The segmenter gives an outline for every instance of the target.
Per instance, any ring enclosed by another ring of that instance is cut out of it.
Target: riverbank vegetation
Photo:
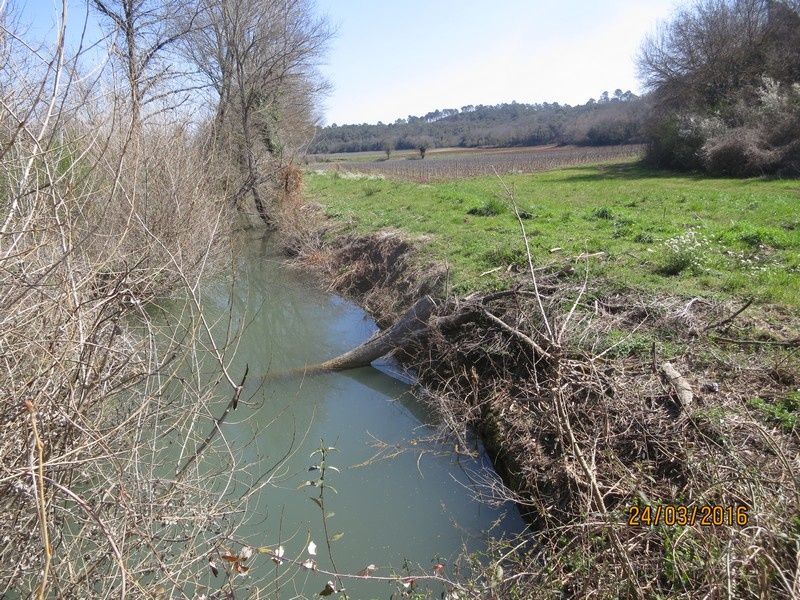
[[[323,220],[295,251],[301,260],[327,273],[333,288],[359,299],[380,321],[390,322],[421,295],[431,294],[439,301],[425,336],[417,336],[397,354],[419,374],[425,397],[441,417],[443,433],[459,450],[468,447],[468,429],[480,432],[503,479],[475,477],[475,493],[486,498],[514,499],[532,521],[532,541],[504,563],[509,575],[497,593],[530,597],[551,595],[617,597],[792,597],[798,593],[798,440],[797,406],[800,365],[800,277],[796,179],[712,178],[653,169],[633,161],[572,167],[527,174],[510,173],[429,180],[362,167],[367,163],[344,159],[332,167],[307,172],[305,194]],[[704,510],[741,515],[708,523],[671,517]],[[495,150],[481,156],[487,165],[503,159]]]
[[[84,18],[97,24],[98,38],[67,25],[68,4],[60,4],[50,40],[34,39],[13,2],[0,6],[0,393],[4,403],[0,424],[0,556],[5,567],[0,578],[0,595],[7,597],[164,597],[207,594],[213,560],[230,541],[249,494],[226,495],[237,465],[214,469],[198,459],[202,453],[218,455],[220,449],[209,436],[221,419],[216,413],[237,400],[243,374],[228,372],[236,330],[214,337],[202,310],[201,279],[222,269],[231,259],[229,236],[238,211],[246,210],[268,221],[285,166],[310,128],[315,90],[319,89],[313,65],[329,34],[325,23],[314,18],[306,2],[249,1],[176,3],[93,0]],[[158,310],[170,298],[171,313]],[[226,584],[233,591],[233,570]],[[270,472],[259,474],[263,486]]]
[[[416,337],[398,355],[420,376],[424,397],[440,415],[444,434],[461,450],[469,446],[467,430],[478,430],[504,480],[476,477],[474,491],[485,498],[514,499],[531,520],[535,534],[521,553],[506,557],[501,597],[549,595],[620,597],[694,597],[706,595],[793,597],[797,584],[798,431],[797,410],[800,336],[796,261],[799,238],[792,223],[797,195],[795,181],[705,179],[655,171],[630,163],[558,170],[539,174],[468,179],[428,184],[331,173],[308,173],[306,195],[323,218],[305,244],[293,247],[300,260],[327,274],[333,288],[360,300],[379,320],[389,323],[422,294],[432,294],[438,301],[426,335]],[[748,515],[704,525],[698,521],[654,520],[656,512],[701,511],[703,505]],[[628,522],[648,506],[650,521]]]

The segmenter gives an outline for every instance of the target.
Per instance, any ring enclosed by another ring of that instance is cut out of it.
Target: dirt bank
[[[431,402],[463,452],[467,427],[480,432],[504,481],[482,481],[482,492],[516,499],[536,529],[536,541],[512,568],[519,575],[508,584],[528,598],[552,593],[575,597],[790,597],[799,591],[798,558],[800,551],[798,428],[798,317],[778,308],[757,307],[713,302],[700,298],[644,297],[630,291],[608,296],[574,273],[579,264],[566,258],[563,265],[538,272],[535,284],[523,267],[506,294],[479,299],[469,319],[448,330],[434,328],[400,358],[416,370]],[[396,231],[361,236],[337,235],[328,230],[326,234],[306,235],[304,244],[292,235],[286,239],[298,262],[323,273],[333,289],[361,303],[385,327],[424,293],[437,299],[436,317],[452,315],[477,299],[447,297],[445,268],[422,264],[415,258],[415,244]]]

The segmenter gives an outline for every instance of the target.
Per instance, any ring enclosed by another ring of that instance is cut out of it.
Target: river
[[[293,455],[272,474],[275,478],[250,501],[244,524],[236,531],[240,542],[254,546],[284,547],[287,556],[307,556],[304,551],[309,536],[317,545],[317,565],[330,569],[320,507],[310,498],[319,494],[318,487],[297,487],[320,474],[308,468],[320,460],[309,456],[321,442],[336,449],[326,462],[340,471],[326,470],[326,481],[337,490],[324,492],[325,511],[336,513],[328,519],[329,536],[344,534],[330,546],[339,572],[355,573],[371,563],[377,567],[375,575],[405,574],[404,565],[429,574],[436,561],[446,565],[446,574],[453,576],[453,562],[462,551],[480,551],[486,547],[487,536],[500,537],[522,531],[524,525],[516,508],[510,504],[494,508],[475,500],[469,488],[471,474],[491,465],[484,455],[474,458],[454,453],[452,444],[430,441],[436,430],[434,417],[413,395],[406,381],[385,374],[399,368],[391,364],[313,377],[271,380],[270,374],[328,359],[366,340],[378,329],[368,315],[356,305],[326,291],[314,277],[289,266],[268,239],[251,239],[237,245],[234,287],[222,279],[205,287],[202,304],[211,319],[231,313],[234,326],[245,324],[231,370],[237,378],[248,364],[250,372],[240,405],[221,428],[234,456],[256,476],[271,466],[291,448]],[[301,570],[290,581],[282,579],[282,597],[316,597],[329,577]],[[344,581],[350,598],[388,598],[397,585],[373,581]],[[251,589],[263,586],[272,595],[274,565],[264,557],[255,557],[245,585]],[[431,584],[437,598],[443,589],[441,584]]]

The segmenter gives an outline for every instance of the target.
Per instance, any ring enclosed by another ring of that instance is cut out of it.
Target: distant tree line
[[[642,99],[630,92],[617,89],[613,94],[605,92],[598,98],[578,106],[555,103],[527,104],[513,102],[491,106],[482,105],[436,110],[421,116],[410,116],[391,123],[341,125],[333,124],[320,130],[309,150],[313,153],[372,151],[386,151],[388,157],[393,149],[412,149],[424,154],[421,147],[478,147],[485,146],[504,147],[548,144],[609,145],[640,142],[643,138],[642,127],[646,111]]]
[[[647,160],[658,166],[686,170],[702,170],[713,174],[745,176],[765,174],[800,176],[800,0],[701,0],[679,12],[655,34],[645,40],[639,58],[640,73],[649,90],[648,99],[651,106],[643,131],[648,144]]]

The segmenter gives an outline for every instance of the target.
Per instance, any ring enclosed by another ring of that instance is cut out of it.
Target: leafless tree
[[[701,0],[682,9],[643,43],[638,62],[641,77],[650,90],[654,110],[647,126],[650,145],[649,157],[656,163],[679,168],[707,168],[708,142],[715,136],[714,153],[727,155],[724,164],[746,163],[746,155],[760,155],[753,166],[746,168],[746,173],[775,172],[797,164],[797,151],[763,122],[760,105],[766,85],[772,82],[783,88],[782,93],[792,95],[791,87],[800,81],[800,5],[794,0]],[[782,130],[797,128],[797,117],[787,113],[780,118]],[[731,133],[726,129],[744,126],[750,130]]]
[[[215,105],[214,129],[220,146],[235,153],[241,178],[230,194],[233,203],[251,194],[259,216],[266,222],[270,221],[268,203],[261,186],[275,175],[284,159],[310,140],[314,120],[313,99],[326,88],[316,72],[316,66],[332,33],[326,22],[313,16],[312,5],[308,0],[202,0],[198,27],[183,46],[185,57],[196,65],[201,81],[211,90]]]
[[[800,32],[800,4],[793,1],[755,0],[704,0],[681,9],[653,35],[645,39],[638,58],[640,76],[648,87],[669,102],[690,106],[694,104],[712,105],[728,98],[731,93],[760,82],[762,75],[780,82],[792,82],[800,79]]]
[[[176,0],[88,0],[108,27],[116,57],[122,65],[128,84],[130,96],[131,126],[133,132],[138,132],[141,127],[143,105],[164,97],[165,92],[157,93],[158,88],[167,80],[179,75],[171,61],[165,59],[165,54],[184,36],[193,29],[198,10],[195,3]],[[176,93],[176,89],[169,89],[166,94]]]

